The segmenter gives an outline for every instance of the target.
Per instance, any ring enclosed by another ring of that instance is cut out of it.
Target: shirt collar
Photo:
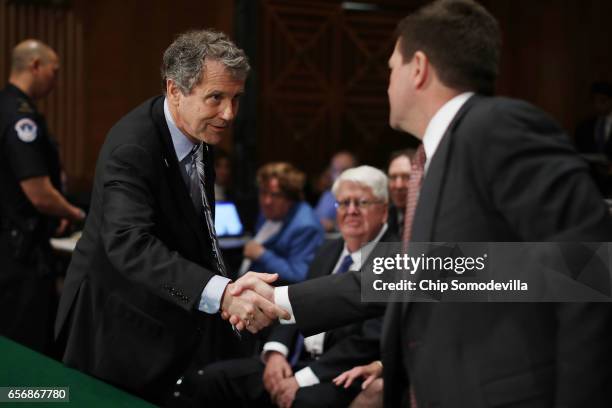
[[[171,136],[174,148],[179,162],[181,162],[191,151],[195,145],[194,143],[190,141],[184,133],[177,127],[171,114],[168,105],[167,98],[164,98],[164,114]]]
[[[436,151],[444,135],[450,124],[460,109],[474,93],[472,92],[465,92],[454,97],[445,103],[434,115],[431,119],[426,129],[423,139],[423,143],[426,156],[426,162],[424,166],[426,172]]]
[[[353,260],[353,264],[351,264],[350,270],[357,270],[361,269],[362,264],[362,260],[367,259],[370,254],[376,245],[380,240],[389,227],[386,222],[381,228],[379,232],[375,238],[364,245],[359,249],[352,253],[349,252],[345,242],[341,255],[339,259],[342,260],[346,255],[350,255]]]

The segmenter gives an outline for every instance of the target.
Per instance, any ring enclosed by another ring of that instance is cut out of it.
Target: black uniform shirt
[[[57,146],[48,133],[45,119],[37,110],[32,100],[24,92],[9,83],[0,93],[0,218],[4,220],[8,218],[23,219],[34,217],[41,217],[25,195],[19,184],[23,180],[43,176],[49,176],[52,183],[61,192],[61,170]]]

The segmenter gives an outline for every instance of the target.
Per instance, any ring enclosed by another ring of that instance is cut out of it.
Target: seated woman
[[[245,260],[240,268],[239,275],[243,274],[250,270],[259,272],[278,273],[280,283],[292,283],[304,280],[317,248],[324,242],[324,231],[312,208],[303,199],[303,189],[306,175],[291,164],[283,162],[265,164],[257,173],[257,182],[259,190],[259,201],[261,214],[257,223],[255,237],[245,245],[244,252]]]

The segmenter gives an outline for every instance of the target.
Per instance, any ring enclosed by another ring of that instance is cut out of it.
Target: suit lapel
[[[334,268],[343,249],[344,245],[344,241],[342,238],[335,239],[325,251],[321,253],[319,259],[323,259],[319,267],[313,269],[309,278],[310,279],[328,275],[332,274]]]
[[[279,231],[275,234],[269,237],[262,245],[269,247],[275,245],[276,241],[278,241],[283,234],[284,231],[288,228],[292,221],[301,204],[300,200],[299,202],[295,202],[282,221],[282,225]],[[264,221],[263,220],[262,225]]]
[[[162,141],[164,166],[169,179],[170,189],[174,192],[173,196],[177,202],[180,209],[181,214],[186,218],[186,222],[191,228],[202,244],[206,243],[206,238],[204,232],[205,225],[197,214],[190,197],[181,174],[177,157],[174,148],[169,130],[165,118],[163,108],[163,98],[160,97],[152,106],[152,117],[158,130],[158,134]]]

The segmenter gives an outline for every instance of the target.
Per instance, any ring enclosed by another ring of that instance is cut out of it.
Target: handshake
[[[223,319],[228,320],[239,331],[246,329],[253,334],[268,326],[279,318],[286,319],[290,319],[290,314],[285,310],[276,305],[274,301],[274,288],[270,284],[274,282],[278,278],[277,274],[258,273],[254,272],[248,272],[235,282],[228,284],[223,295],[221,303],[221,314]]]

